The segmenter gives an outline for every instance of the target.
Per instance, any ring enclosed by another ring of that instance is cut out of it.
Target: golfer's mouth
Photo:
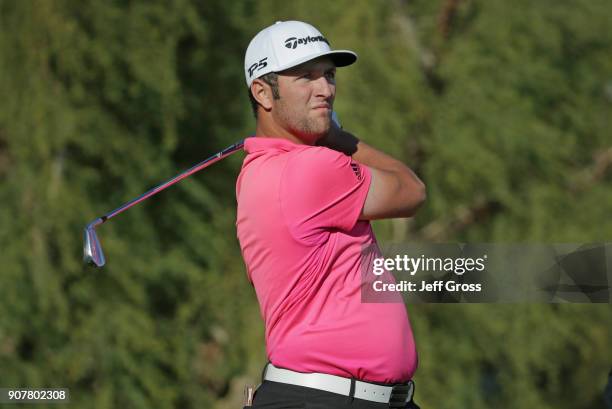
[[[315,110],[325,110],[329,111],[331,108],[332,107],[328,104],[320,104],[322,105],[318,105],[312,108]]]

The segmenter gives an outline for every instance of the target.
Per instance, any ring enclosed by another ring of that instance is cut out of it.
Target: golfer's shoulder
[[[337,170],[350,165],[350,158],[344,154],[326,147],[312,146],[305,146],[298,149],[294,150],[288,163],[288,167],[292,169],[310,170],[315,173],[324,172],[331,170]]]

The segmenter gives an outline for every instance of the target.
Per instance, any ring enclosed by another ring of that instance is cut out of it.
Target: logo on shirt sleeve
[[[359,165],[355,163],[351,163],[351,167],[357,178],[360,182],[362,180],[362,176]]]

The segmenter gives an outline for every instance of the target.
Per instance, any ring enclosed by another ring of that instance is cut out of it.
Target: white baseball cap
[[[357,61],[357,56],[354,52],[347,50],[331,50],[328,40],[312,25],[298,21],[279,21],[259,32],[251,41],[246,51],[244,63],[244,67],[247,86],[250,86],[253,80],[271,72],[277,72],[285,70],[321,56],[329,56],[337,67],[347,66]]]

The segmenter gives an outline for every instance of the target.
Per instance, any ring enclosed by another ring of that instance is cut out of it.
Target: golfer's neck
[[[308,144],[306,142],[282,127],[277,123],[269,118],[262,117],[257,120],[256,132],[255,136],[260,137],[266,137],[281,138],[289,140],[297,144]]]

